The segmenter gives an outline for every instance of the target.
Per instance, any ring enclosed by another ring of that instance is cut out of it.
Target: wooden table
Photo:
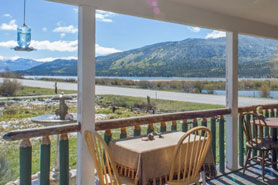
[[[278,122],[278,118],[266,118],[265,120],[265,124],[266,123],[268,127],[272,128],[272,141],[277,142],[278,142],[277,136]],[[272,152],[272,159],[275,163],[277,160],[277,153],[274,149]],[[262,121],[256,120],[255,123],[257,125],[262,125]],[[277,164],[274,164],[272,165],[273,169],[277,169]]]
[[[169,133],[164,133],[162,139],[155,135],[155,140],[149,141],[143,141],[142,138],[144,137],[137,137],[122,139],[115,141],[110,141],[109,147],[111,151],[112,157],[117,166],[121,175],[123,175],[135,179],[141,184],[145,185],[150,184],[164,184],[168,177],[172,160],[174,153],[175,148],[179,140],[185,133],[183,132],[171,132]],[[211,147],[204,162],[203,167],[207,175],[209,175],[212,177],[216,175],[215,164],[213,155]],[[188,145],[188,142],[183,143]],[[190,141],[189,144],[193,144]]]

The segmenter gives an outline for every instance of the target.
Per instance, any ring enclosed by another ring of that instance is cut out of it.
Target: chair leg
[[[243,170],[243,174],[244,174],[247,167],[248,162],[250,157],[251,152],[251,148],[248,148],[247,156],[246,157],[244,166]]]
[[[202,183],[204,185],[206,185],[206,176],[204,171],[201,171]]]
[[[261,159],[262,173],[262,179],[264,182],[264,175],[265,177],[264,171],[265,169],[264,168],[265,164],[264,166],[265,161],[264,157],[265,158],[264,150],[263,152],[262,150],[261,154],[262,160]]]

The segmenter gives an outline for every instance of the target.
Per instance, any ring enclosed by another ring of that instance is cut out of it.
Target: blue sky
[[[16,27],[23,25],[23,0],[1,0],[0,5],[0,59],[6,59],[27,58],[36,59],[42,61],[49,61],[56,58],[74,58],[77,56],[78,14],[78,7],[50,2],[43,0],[27,0],[26,24],[32,29],[32,40],[31,45],[38,50],[31,52],[20,52],[9,49],[16,45]],[[183,40],[187,38],[216,38],[226,36],[223,32],[176,24],[140,18],[98,10],[96,13],[97,22],[96,23],[96,55],[106,55],[115,52],[128,50],[160,42],[169,41],[174,41]]]

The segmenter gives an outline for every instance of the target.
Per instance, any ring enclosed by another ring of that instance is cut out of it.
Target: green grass
[[[16,92],[16,96],[30,96],[47,95],[53,95],[55,94],[54,89],[41,88],[35,87],[27,87],[25,86],[21,88]],[[64,92],[66,94],[73,94],[78,92],[74,90],[59,90],[58,88],[58,93],[60,93]]]
[[[211,109],[224,108],[224,106],[218,105],[207,104],[197,103],[186,102],[155,99],[151,99],[151,104],[157,108],[155,109],[158,109],[164,112],[168,112],[187,111],[200,110]],[[105,106],[113,106],[113,105],[122,107],[126,107],[126,108],[139,106],[139,107],[147,104],[147,98],[141,98],[125,96],[102,95],[101,98],[96,102]]]

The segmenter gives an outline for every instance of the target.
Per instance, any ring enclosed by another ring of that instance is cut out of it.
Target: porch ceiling
[[[118,13],[147,18],[195,26],[226,31],[233,31],[245,34],[269,38],[278,39],[278,0],[47,0],[52,1],[76,5],[85,5],[94,7],[94,8]],[[154,8],[159,9],[155,14]]]
[[[170,0],[172,1],[189,5],[208,10],[227,15],[241,18],[266,23],[272,25],[278,25],[278,1],[276,0]]]

